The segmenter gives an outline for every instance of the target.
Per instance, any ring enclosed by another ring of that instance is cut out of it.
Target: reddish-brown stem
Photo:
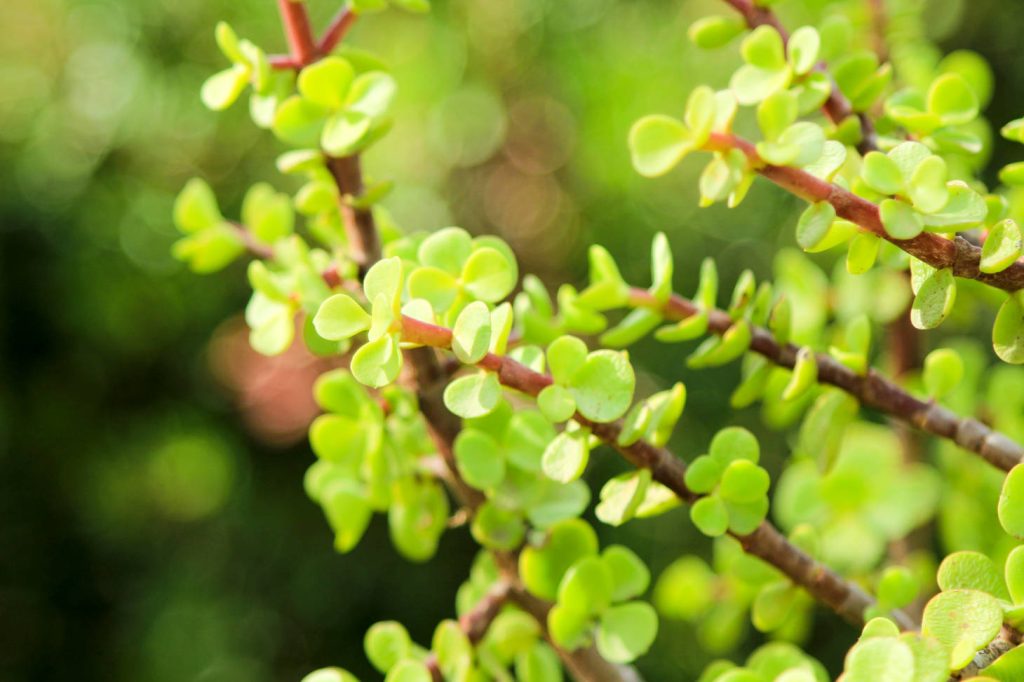
[[[480,600],[472,609],[461,616],[458,621],[459,627],[471,643],[475,645],[481,641],[486,634],[491,624],[508,601],[513,588],[507,580],[499,580]],[[444,677],[435,655],[431,654],[426,660],[425,664],[436,682],[443,682]]]
[[[845,619],[857,625],[863,624],[864,611],[875,604],[874,599],[855,584],[846,580],[790,543],[770,522],[764,521],[752,534],[734,535],[746,552],[769,563]],[[670,489],[684,502],[692,503],[701,497],[685,484],[685,464],[667,450],[641,440],[629,445],[621,445],[618,440],[622,430],[622,422],[596,423],[577,413],[574,419],[619,453],[634,466],[649,469],[653,478]],[[477,365],[495,373],[502,385],[534,397],[553,382],[549,376],[536,372],[510,358],[488,354]],[[441,348],[451,348],[452,330],[402,316],[402,335],[404,341]],[[902,629],[913,629],[916,623],[902,611],[895,611],[891,614]]]
[[[361,197],[364,188],[359,155],[345,157],[331,157],[327,159],[327,167],[339,189],[340,207],[343,223],[349,242],[352,257],[364,271],[381,257],[381,246],[372,211],[368,208],[357,208],[352,201]]]
[[[1024,262],[1017,261],[999,273],[982,273],[979,268],[981,249],[959,236],[951,240],[930,232],[924,232],[911,239],[904,240],[891,237],[884,228],[877,205],[837,185],[817,177],[799,168],[776,166],[764,163],[759,157],[753,144],[732,134],[715,132],[706,146],[707,150],[720,151],[735,148],[744,152],[758,173],[791,193],[812,203],[827,202],[832,204],[838,216],[888,241],[907,253],[937,269],[950,268],[957,277],[976,280],[990,286],[1011,292],[1024,288]]]
[[[325,30],[317,47],[319,54],[323,56],[330,54],[345,36],[358,16],[347,3],[338,12]]]
[[[290,48],[293,62],[300,67],[310,64],[317,58],[317,49],[311,28],[306,5],[302,0],[277,0],[286,35]]]
[[[822,110],[832,122],[838,124],[853,115],[858,116],[861,129],[861,140],[858,145],[858,150],[863,154],[877,149],[877,137],[873,124],[868,116],[854,112],[851,102],[845,97],[827,69],[823,62],[816,65],[815,70],[827,76],[831,82],[830,96],[822,106]],[[753,0],[723,0],[741,14],[750,29],[765,25],[772,26],[781,36],[784,43],[788,44],[789,34],[773,12],[768,8],[755,5]]]
[[[292,56],[288,55],[268,55],[268,62],[272,68],[278,70],[295,70],[301,68],[301,65],[296,62]]]
[[[1024,461],[1024,447],[973,418],[962,418],[943,406],[917,398],[873,369],[862,375],[845,366],[827,354],[817,353],[818,382],[835,386],[855,397],[863,405],[896,418],[920,430],[952,441],[961,447],[980,456],[998,468],[1007,471]],[[664,305],[644,289],[632,289],[630,297],[630,305],[658,310],[669,320],[679,321],[699,313],[700,309],[693,301],[673,294]],[[792,344],[779,344],[769,330],[753,326],[750,349],[782,367],[794,368],[799,348]],[[721,335],[725,333],[735,322],[726,312],[717,309],[708,311],[710,332]]]

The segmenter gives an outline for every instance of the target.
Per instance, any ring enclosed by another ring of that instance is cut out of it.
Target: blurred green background
[[[201,174],[213,184],[231,216],[249,184],[268,178],[284,191],[297,189],[271,165],[280,145],[250,124],[243,105],[217,116],[201,107],[198,85],[223,63],[212,38],[219,18],[273,53],[284,46],[273,1],[203,0],[8,0],[0,4],[0,314],[4,342],[0,395],[0,680],[268,681],[297,679],[318,665],[339,664],[368,675],[361,647],[363,631],[378,619],[400,618],[421,643],[454,608],[454,594],[475,552],[465,528],[447,533],[438,557],[422,567],[396,556],[379,519],[358,550],[345,557],[333,553],[328,526],[302,492],[301,477],[312,458],[302,434],[314,411],[308,388],[322,366],[297,352],[270,362],[248,353],[239,314],[248,296],[242,264],[206,279],[190,274],[170,257],[172,199],[188,177]],[[734,50],[700,54],[684,38],[691,20],[722,7],[714,0],[440,0],[429,17],[391,12],[362,20],[351,33],[351,43],[385,55],[401,87],[395,131],[365,159],[369,174],[398,181],[388,206],[406,229],[431,229],[450,224],[501,235],[518,251],[524,267],[554,284],[584,275],[586,244],[601,241],[625,264],[627,279],[644,282],[652,233],[668,231],[676,253],[678,285],[690,292],[701,257],[715,255],[727,283],[745,267],[769,277],[774,252],[791,244],[796,201],[759,183],[741,209],[696,209],[695,160],[662,180],[641,180],[630,168],[624,137],[633,119],[653,111],[677,112],[697,81],[723,86],[737,59]],[[987,115],[997,125],[1019,115],[1024,73],[1019,41],[1024,19],[1017,0],[927,3],[928,28],[944,49],[972,48],[991,60],[998,86]],[[675,442],[679,455],[698,455],[725,416],[766,436],[773,463],[786,454],[782,436],[766,434],[753,409],[733,415],[725,408],[737,369],[688,373],[673,348],[643,345],[636,350],[643,393],[684,377],[692,396]],[[605,534],[645,555],[656,572],[685,551],[708,552],[681,512]],[[640,665],[651,679],[692,679],[705,663],[687,626],[665,625],[654,654]],[[823,613],[810,645],[834,669],[853,633]],[[778,11],[792,23],[826,2],[782,0]],[[338,0],[310,0],[317,27],[337,10]],[[621,465],[601,457],[589,475],[600,482]],[[996,147],[998,161],[1013,159],[1014,149]]]

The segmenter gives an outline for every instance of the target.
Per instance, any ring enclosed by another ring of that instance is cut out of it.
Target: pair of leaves
[[[353,66],[342,57],[330,56],[302,69],[297,80],[299,93],[285,100],[276,110],[272,125],[273,132],[283,141],[297,147],[320,147],[333,156],[347,156],[362,150],[381,135],[386,127],[386,117],[396,90],[393,78],[382,71],[372,71],[356,76]]]
[[[410,272],[408,280],[410,297],[429,301],[436,314],[442,314],[454,307],[461,309],[458,303],[466,297],[489,303],[496,303],[507,297],[515,287],[518,277],[518,268],[515,257],[506,243],[495,237],[472,238],[464,229],[449,227],[430,234],[418,247],[417,256],[420,266]]]
[[[224,22],[219,22],[214,36],[221,51],[232,63],[231,67],[215,74],[206,80],[201,89],[201,99],[208,108],[215,111],[220,111],[228,108],[237,100],[247,85],[252,84],[256,92],[264,93],[272,86],[273,76],[266,53],[248,40],[240,40],[232,28]]]
[[[562,336],[551,343],[546,352],[547,365],[554,383],[542,390],[538,397],[538,408],[554,422],[565,421],[578,411],[583,417],[596,422],[608,422],[620,418],[631,405],[635,384],[635,375],[626,353],[608,350],[599,350],[589,354],[585,343],[576,337]]]
[[[748,431],[739,427],[727,427],[716,434],[711,443],[708,454],[696,458],[687,469],[685,477],[686,486],[692,491],[704,496],[691,507],[690,516],[697,527],[708,536],[716,537],[730,530],[741,535],[752,532],[766,517],[768,504],[767,494],[770,483],[767,471],[757,465],[760,451],[756,438]]]
[[[178,195],[174,208],[174,220],[176,225],[186,236],[174,244],[173,250],[175,257],[188,263],[193,272],[212,273],[224,268],[244,252],[245,243],[238,229],[224,219],[213,191],[205,181],[199,178],[192,178]]]

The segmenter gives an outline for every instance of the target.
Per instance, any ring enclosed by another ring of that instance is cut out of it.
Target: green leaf
[[[226,70],[216,73],[205,81],[201,89],[201,98],[205,106],[214,111],[221,111],[230,107],[239,97],[249,82],[250,72],[249,67],[237,64]]]
[[[296,147],[313,148],[319,148],[321,140],[321,134],[327,113],[326,110],[298,96],[292,96],[285,100],[277,109],[272,125],[272,130],[277,137],[283,141]]]
[[[609,525],[620,526],[633,518],[646,496],[647,490],[651,482],[651,473],[647,468],[622,474],[607,481],[600,492],[600,501],[595,510],[595,514],[599,520]]]
[[[376,403],[368,395],[364,388],[355,381],[353,376],[343,368],[322,374],[314,384],[314,396],[318,405],[325,410],[338,414],[356,418],[365,418],[365,408],[377,409]],[[374,414],[380,414],[378,409]]]
[[[596,642],[598,651],[605,659],[617,663],[628,663],[645,654],[653,643],[657,633],[658,625],[657,615],[652,606],[644,602],[635,601],[611,607],[601,615]]]
[[[438,268],[454,276],[460,276],[465,263],[473,253],[473,239],[464,229],[457,227],[448,227],[432,233],[425,238],[417,250],[417,256],[421,264]]]
[[[215,30],[215,37],[218,47],[227,59],[235,63],[244,63],[246,60],[240,48],[238,36],[231,26],[223,21],[219,21]]]
[[[1018,464],[1008,473],[1003,483],[997,509],[1000,522],[1006,533],[1024,541],[1024,464]]]
[[[302,69],[298,76],[297,87],[302,96],[310,102],[326,109],[335,110],[340,109],[344,104],[354,77],[354,70],[348,61],[338,56],[329,56]]]
[[[747,29],[745,23],[739,16],[708,16],[697,20],[689,27],[688,32],[689,39],[698,47],[705,49],[713,49],[724,46]]]
[[[592,615],[586,610],[572,608],[565,604],[558,603],[548,612],[547,621],[548,630],[554,644],[565,650],[571,651],[584,647],[590,643],[590,631],[592,627]]]
[[[576,411],[576,403],[571,393],[565,388],[558,384],[552,384],[541,391],[537,397],[537,406],[546,419],[554,423],[564,422],[572,418]]]
[[[251,329],[249,341],[252,348],[263,355],[272,356],[281,354],[290,347],[295,334],[294,311],[290,305],[277,303],[257,294],[252,299],[246,311],[246,320]]]
[[[567,570],[581,558],[597,555],[598,543],[596,534],[586,522],[579,519],[570,519],[554,525],[548,532],[544,541],[537,546],[531,545],[524,548],[519,557],[519,570],[524,586],[533,594],[543,599],[554,600],[557,596],[559,585]]]
[[[375,435],[374,423],[363,415],[357,413],[351,417],[338,415],[322,415],[316,418],[309,427],[309,443],[318,458],[355,469],[372,447],[376,447],[380,442],[379,433]]]
[[[957,589],[943,592],[932,598],[925,607],[922,624],[922,634],[937,638],[950,653],[950,665],[953,670],[962,669],[972,660],[976,652],[989,644],[998,634],[1002,627],[1003,617],[1002,610],[996,598],[980,591]]]
[[[453,620],[446,620],[441,622],[435,630],[432,642],[431,648],[436,658],[437,665],[445,679],[455,679],[466,674],[472,665],[473,655],[473,645],[459,623]]]
[[[826,140],[823,146],[822,155],[813,163],[805,165],[804,169],[809,173],[824,180],[831,182],[846,163],[847,153],[845,145],[835,140]]]
[[[901,193],[904,187],[904,179],[899,166],[887,155],[873,150],[865,156],[861,168],[861,178],[874,190],[885,195],[893,195]]]
[[[532,498],[525,514],[533,528],[544,529],[567,519],[579,517],[586,509],[590,501],[590,488],[582,481],[577,481],[564,485],[545,480],[542,484],[540,494]],[[532,471],[541,469],[538,464]]]
[[[600,350],[588,355],[583,365],[573,374],[569,388],[576,403],[577,409],[584,417],[596,422],[610,422],[624,415],[632,402],[635,385],[635,375],[626,353],[607,350]]]
[[[688,129],[688,134],[691,140],[691,144],[696,148],[702,147],[708,140],[714,124],[716,115],[716,98],[715,93],[710,87],[701,85],[697,87],[689,96],[684,116],[684,122]]]
[[[557,602],[574,611],[590,614],[599,614],[611,605],[613,587],[613,576],[607,564],[596,556],[587,556],[574,563],[565,574],[559,585]]]
[[[749,431],[741,427],[727,427],[717,432],[711,442],[709,449],[709,456],[719,462],[724,466],[737,459],[744,459],[756,464],[759,460],[759,444],[755,436]]]
[[[322,130],[320,141],[321,147],[329,154],[336,157],[348,156],[361,149],[364,141],[370,132],[372,120],[364,114],[354,111],[343,111],[331,115],[327,118]]]
[[[386,676],[384,682],[432,682],[432,676],[425,664],[417,660],[407,659],[400,662],[393,668],[389,672]]]
[[[632,127],[629,134],[629,145],[633,166],[642,176],[653,177],[664,175],[674,168],[695,146],[689,132],[682,122],[669,116],[661,115],[651,115],[639,119]]]
[[[881,244],[881,239],[873,233],[867,232],[858,232],[850,241],[846,263],[847,271],[852,275],[864,274],[872,268],[877,258]]]
[[[1009,122],[1002,127],[1000,132],[1003,137],[1009,140],[1019,142],[1024,142],[1024,118],[1019,118]]]
[[[803,213],[798,222],[796,230],[796,241],[805,250],[812,250],[824,240],[836,218],[836,211],[830,202],[818,202],[810,205]]]
[[[931,156],[920,163],[910,178],[907,188],[909,197],[917,209],[924,213],[935,213],[943,209],[951,197],[947,188],[948,169],[945,161],[939,156]]]
[[[372,510],[364,494],[359,488],[359,484],[348,481],[340,480],[327,485],[321,494],[321,503],[328,520],[335,533],[335,550],[345,554],[356,546],[368,527],[372,516]]]
[[[602,345],[613,348],[623,348],[637,342],[660,325],[663,320],[661,313],[648,308],[635,308],[621,320],[618,325],[602,334],[599,340]]]
[[[357,678],[346,670],[340,668],[332,667],[330,668],[324,668],[311,672],[304,677],[301,682],[359,682]]]
[[[464,364],[476,364],[487,354],[491,339],[491,322],[490,311],[485,303],[479,301],[475,301],[462,310],[455,322],[452,332],[452,350],[458,360]]]
[[[407,285],[410,297],[428,301],[435,312],[442,313],[448,310],[456,300],[459,292],[459,287],[457,279],[447,272],[434,267],[420,267],[413,270],[408,277]]]
[[[370,315],[352,298],[345,294],[336,294],[323,302],[314,318],[314,326],[318,334],[325,339],[338,341],[348,339],[357,334],[367,330],[370,326]]]
[[[940,325],[950,312],[954,304],[956,296],[956,284],[951,269],[945,268],[935,272],[923,282],[914,300],[911,311],[911,321],[916,329],[933,329]]]
[[[1007,219],[999,222],[991,228],[982,247],[981,258],[979,268],[982,273],[995,273],[1003,271],[1020,258],[1024,243],[1024,237],[1018,224],[1013,219]]]
[[[318,169],[323,168],[323,154],[317,149],[308,149],[306,150],[298,150],[286,152],[277,158],[276,165],[279,171],[284,174],[290,174],[309,173]]]
[[[453,449],[459,472],[468,484],[480,490],[487,490],[497,486],[505,479],[506,464],[497,441],[485,432],[472,428],[466,428],[461,431],[454,441]]]
[[[671,248],[667,238],[664,233],[660,232],[655,235],[652,245],[651,267],[652,271],[652,285],[650,292],[658,301],[664,303],[669,297],[672,291],[674,264]]]
[[[706,455],[702,455],[694,460],[686,470],[684,481],[689,489],[694,492],[700,494],[710,493],[717,485],[723,473],[726,463],[717,458]]]
[[[873,637],[857,643],[847,656],[845,664],[845,672],[843,678],[846,682],[915,682],[915,660],[913,652],[908,644],[896,638],[882,637]]]
[[[473,519],[471,530],[474,539],[485,548],[500,551],[513,551],[522,544],[526,533],[526,525],[519,513],[503,509],[489,499],[477,511]]]
[[[929,396],[935,399],[941,398],[949,394],[962,380],[964,373],[964,364],[959,354],[954,349],[945,348],[932,351],[924,360],[923,381]]]
[[[771,141],[778,139],[783,133],[788,128],[796,121],[798,113],[796,96],[787,90],[780,90],[767,97],[758,105],[757,112],[758,123],[765,139]]]
[[[400,661],[408,657],[412,653],[413,644],[407,630],[400,623],[393,621],[385,621],[374,624],[367,632],[364,639],[364,650],[371,664],[381,673],[386,673]]]
[[[754,502],[767,495],[770,484],[770,479],[767,471],[747,460],[739,459],[730,463],[725,469],[719,484],[718,494],[726,501],[741,503]]]
[[[490,303],[496,303],[507,297],[512,291],[516,284],[516,274],[505,255],[493,247],[482,247],[473,252],[465,264],[462,271],[462,280],[464,288],[469,294],[478,299]]]
[[[587,345],[581,340],[572,336],[561,336],[549,344],[546,354],[548,368],[555,382],[564,385],[571,384],[575,376],[583,367],[587,360]]]
[[[514,322],[514,315],[512,305],[506,302],[495,307],[490,313],[491,321],[491,338],[489,346],[489,352],[499,355],[503,355],[506,353],[509,340]]]
[[[960,589],[975,590],[987,593],[998,599],[1009,601],[1010,596],[996,566],[989,557],[974,551],[959,551],[946,556],[939,567],[937,578],[938,585],[943,592]]]
[[[944,125],[961,125],[971,122],[977,116],[979,105],[977,96],[973,90],[961,76],[951,73],[940,76],[932,84],[927,95],[927,108],[929,112],[939,117]]]
[[[1024,310],[1017,295],[1010,295],[1000,308],[996,317],[993,328],[993,347],[999,358],[1010,364],[1024,364]]]
[[[354,82],[348,94],[348,110],[360,113],[372,119],[376,120],[385,115],[390,107],[397,90],[397,86],[393,77],[381,71],[372,71],[360,75]]]
[[[981,671],[985,680],[996,680],[1000,682],[1018,682],[1024,678],[1024,646],[1018,646],[1003,654],[990,665]]]
[[[650,572],[643,560],[627,547],[619,545],[610,545],[602,553],[602,560],[611,572],[613,585],[612,602],[619,602],[639,596],[646,591],[650,583]]]
[[[466,419],[480,417],[490,414],[499,404],[502,392],[500,383],[495,375],[487,372],[478,372],[454,380],[446,388],[444,392],[444,401],[449,410],[458,416]]]
[[[782,38],[778,31],[771,26],[761,25],[754,30],[742,41],[740,52],[746,63],[765,69],[781,69],[786,65],[785,50]]]
[[[880,206],[880,214],[883,225],[887,233],[896,239],[911,239],[919,235],[929,221],[927,216],[923,216],[905,203],[892,199],[885,199]]]
[[[187,182],[185,186],[179,194],[174,205],[174,221],[179,230],[187,234],[195,233],[219,225],[223,220],[214,192],[207,182],[199,178],[193,178]]]
[[[1010,595],[1014,604],[1024,604],[1024,544],[1012,550],[1007,558],[1004,570],[1005,581]]]
[[[722,499],[714,495],[698,499],[690,508],[690,517],[695,526],[704,534],[710,537],[717,537],[723,535],[729,528],[729,517],[728,510]]]
[[[290,197],[286,194],[277,192],[267,183],[258,183],[250,188],[244,199],[242,209],[242,219],[258,240],[266,244],[272,245],[280,239],[294,233],[294,213]],[[333,207],[333,195],[331,199]]]
[[[568,483],[577,479],[581,476],[587,465],[589,458],[588,432],[584,429],[573,431],[564,431],[556,436],[547,446],[544,451],[541,462],[542,468],[546,476],[561,483]]]
[[[613,258],[607,250],[598,245],[592,245],[588,251],[589,273],[591,284],[578,298],[577,302],[594,310],[607,310],[627,304],[630,289],[623,279]],[[524,281],[524,290],[528,282],[535,281],[528,277]]]
[[[776,69],[766,69],[747,64],[738,69],[733,75],[730,81],[730,86],[739,104],[749,106],[756,104],[776,91],[786,88],[790,83],[792,75],[788,66]]]
[[[395,310],[399,310],[402,284],[402,266],[401,259],[397,257],[383,259],[374,264],[365,275],[363,282],[363,289],[368,300],[375,301],[379,296],[383,296]]]
[[[449,518],[449,509],[448,500],[442,487],[435,480],[417,481],[406,479],[397,483],[393,488],[391,505],[388,510],[389,531],[393,543],[400,554],[413,561],[421,562],[429,559],[436,553],[440,537],[447,525]]]
[[[911,603],[917,595],[919,587],[916,579],[911,570],[903,566],[889,566],[883,573],[879,581],[877,592],[879,602],[887,606],[903,607]]]
[[[698,368],[724,365],[740,357],[749,349],[752,338],[752,332],[749,322],[745,319],[740,319],[729,328],[720,338],[714,337],[710,338],[700,345],[687,360],[687,365],[692,368]]]
[[[794,31],[790,37],[787,45],[789,60],[795,74],[800,75],[806,74],[812,70],[817,62],[821,44],[821,40],[817,30],[809,26],[803,26]]]
[[[988,211],[988,205],[983,197],[961,181],[951,181],[946,185],[950,195],[949,202],[938,212],[921,216],[926,226],[940,232],[950,232],[959,229],[971,229],[986,218]]]
[[[777,581],[766,585],[761,588],[754,600],[751,610],[751,619],[756,628],[762,632],[769,632],[780,628],[792,612],[798,595],[792,584],[788,581]]]
[[[515,667],[515,679],[524,682],[562,682],[563,678],[561,663],[556,652],[549,646],[542,642],[538,642],[527,651],[516,658]]]
[[[385,334],[361,346],[352,357],[350,368],[353,375],[359,382],[372,388],[379,388],[394,382],[398,375],[402,365],[402,357],[394,336]]]

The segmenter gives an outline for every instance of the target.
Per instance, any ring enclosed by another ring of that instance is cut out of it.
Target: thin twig
[[[474,645],[480,642],[486,634],[490,626],[503,607],[509,600],[513,587],[507,580],[502,579],[495,583],[492,587],[471,610],[462,615],[458,621],[459,628],[463,631],[469,641]],[[443,682],[444,678],[436,655],[432,653],[427,657],[425,664],[436,682]]]
[[[835,184],[817,177],[799,168],[768,165],[760,159],[753,144],[735,135],[715,132],[705,148],[711,151],[722,151],[735,148],[743,151],[759,174],[792,193],[810,202],[829,202],[835,208],[837,215],[888,241],[907,253],[937,269],[950,268],[955,276],[966,279],[972,279],[1009,292],[1014,292],[1024,288],[1024,261],[1018,260],[1000,273],[982,273],[979,268],[982,250],[961,237],[957,237],[951,240],[930,232],[923,232],[914,238],[905,240],[894,238],[887,233],[882,223],[878,205]]]
[[[845,579],[791,544],[770,522],[766,521],[748,535],[733,534],[747,552],[766,561],[848,621],[857,625],[863,624],[864,612],[875,604],[875,600],[855,584]],[[667,450],[641,440],[625,447],[617,441],[622,430],[622,422],[594,423],[578,413],[574,419],[636,466],[650,470],[654,479],[674,492],[683,502],[692,503],[702,497],[688,488],[685,482],[686,465]],[[481,368],[494,372],[503,385],[535,397],[553,381],[549,376],[536,372],[510,358],[488,353],[478,364]],[[409,342],[440,348],[450,349],[452,334],[449,329],[403,316],[403,339]],[[916,629],[916,623],[906,614],[897,610],[891,614],[902,629]]]
[[[951,440],[961,447],[978,455],[996,467],[1007,471],[1024,461],[1024,447],[1008,437],[991,429],[976,419],[961,417],[943,406],[917,398],[872,368],[862,375],[842,364],[827,354],[819,353],[815,357],[818,370],[818,381],[839,388],[853,396],[863,405],[889,415],[927,433]],[[631,289],[630,304],[658,310],[669,320],[680,321],[701,312],[701,308],[692,301],[674,293],[664,305],[644,289]],[[779,344],[769,330],[754,326],[752,330],[751,351],[758,353],[779,366],[793,369],[799,349],[795,344]],[[735,323],[727,312],[715,309],[708,311],[709,330],[718,335],[723,334]]]
[[[302,0],[278,0],[278,4],[293,61],[300,67],[310,64],[317,58],[317,48],[312,32],[306,5]]]
[[[323,56],[330,54],[341,41],[347,33],[358,17],[349,4],[345,4],[338,12],[325,30],[317,46],[319,54]]]
[[[363,178],[358,154],[346,157],[327,157],[327,167],[339,191],[340,210],[352,257],[360,266],[363,272],[381,258],[381,243],[372,212],[369,208],[356,207],[352,200],[360,198],[364,190]]]

